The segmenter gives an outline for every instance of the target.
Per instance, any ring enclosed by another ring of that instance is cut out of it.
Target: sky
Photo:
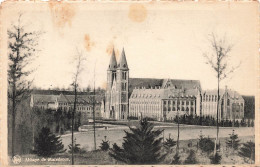
[[[75,69],[75,57],[78,51],[87,59],[83,63],[83,69],[80,75],[79,85],[82,87],[93,86],[95,77],[96,87],[106,88],[106,75],[112,50],[115,49],[118,62],[122,51],[124,47],[131,78],[162,78],[200,80],[202,89],[217,89],[217,83],[216,74],[206,62],[203,52],[210,53],[209,34],[213,33],[220,39],[225,38],[227,42],[233,46],[230,54],[229,67],[240,65],[238,69],[227,78],[221,82],[221,88],[227,87],[245,95],[255,95],[257,83],[258,65],[258,7],[257,2],[221,2],[217,3],[173,2],[146,2],[141,3],[117,2],[97,3],[89,2],[81,3],[37,2],[4,3],[2,13],[3,32],[16,21],[19,13],[23,13],[23,20],[29,30],[39,30],[44,32],[39,41],[39,52],[37,52],[37,59],[29,66],[38,68],[30,77],[34,79],[34,86],[44,88],[68,88],[72,82],[72,76]]]

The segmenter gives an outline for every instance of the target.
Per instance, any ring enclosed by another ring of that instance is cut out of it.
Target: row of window
[[[180,104],[184,105],[186,102],[186,105],[190,105],[189,104],[193,105],[194,103],[194,101],[183,101],[177,100],[177,102],[175,101],[168,101],[164,101],[164,105],[166,105],[167,103],[168,102],[168,106],[169,105],[174,104],[172,105],[176,105],[176,102],[179,106]]]
[[[121,79],[123,80],[127,80],[127,73],[128,72],[124,71],[123,70]],[[117,77],[116,72],[113,72],[112,75],[112,82],[115,78],[116,81]],[[108,76],[108,80],[110,80],[109,75]]]
[[[138,105],[140,106],[134,105],[135,106],[131,105],[130,106],[130,110],[133,111],[146,111],[144,110],[151,111],[160,111],[160,106],[150,106],[144,105],[146,106],[142,105]]]
[[[178,108],[174,107],[167,107],[169,108],[165,107],[164,108],[163,107],[164,111],[194,111],[194,108],[192,107],[186,107],[186,110],[185,107],[176,107]]]
[[[217,95],[204,95],[203,97],[203,101],[217,101]]]
[[[153,104],[158,105],[161,103],[157,101],[131,101],[130,104]]]
[[[160,94],[153,94],[155,95],[149,94],[132,94],[132,98],[142,97],[145,98],[153,98],[160,97]]]

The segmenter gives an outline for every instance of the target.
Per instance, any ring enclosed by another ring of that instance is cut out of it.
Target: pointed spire
[[[110,61],[109,65],[108,70],[116,70],[117,66],[117,61],[116,60],[114,48],[113,49]]]
[[[120,60],[118,64],[118,69],[121,69],[128,70],[128,67],[125,54],[124,48],[123,48]]]

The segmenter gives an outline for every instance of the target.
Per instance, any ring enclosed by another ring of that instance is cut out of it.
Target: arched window
[[[228,98],[227,103],[228,107],[230,104],[230,100]]]
[[[189,107],[186,107],[186,111],[189,111]]]

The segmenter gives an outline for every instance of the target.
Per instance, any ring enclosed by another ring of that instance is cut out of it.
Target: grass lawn
[[[124,163],[119,162],[115,160],[109,156],[108,152],[98,150],[96,151],[89,151],[83,154],[75,154],[75,160],[74,158],[75,165],[119,165]],[[54,155],[50,159],[46,158],[42,159],[43,158],[36,155],[30,154],[21,156],[22,161],[19,165],[71,165],[71,154],[67,153]],[[188,155],[190,149],[193,149],[196,153],[196,158],[198,162],[197,164],[210,164],[209,155],[200,151],[197,146],[198,139],[193,139],[189,140],[180,140],[180,158],[183,163]],[[225,142],[227,138],[220,138],[221,146],[220,153],[222,156],[221,164],[247,164],[244,159],[239,156],[237,152],[227,148]],[[176,152],[176,145],[169,152],[165,159],[161,164],[170,164],[171,161]],[[254,136],[247,136],[245,137],[240,137],[241,144],[248,141],[254,141]],[[188,143],[192,143],[192,147],[188,147]],[[12,161],[9,165],[13,165]]]

